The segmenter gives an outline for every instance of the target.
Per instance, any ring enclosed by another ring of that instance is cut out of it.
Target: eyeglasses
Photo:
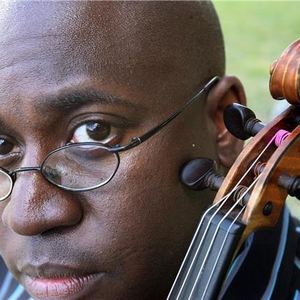
[[[92,190],[102,186],[108,183],[113,178],[117,171],[120,163],[120,158],[119,153],[133,148],[139,145],[151,137],[158,132],[168,124],[199,98],[204,92],[208,92],[216,83],[220,78],[216,76],[209,81],[182,107],[172,114],[164,121],[139,137],[134,137],[127,145],[120,145],[110,146],[95,142],[71,143],[50,152],[46,157],[41,165],[37,167],[25,167],[19,168],[11,172],[5,169],[0,167],[0,201],[7,199],[11,193],[18,173],[30,171],[39,171],[47,181],[64,190],[75,192],[80,192]]]

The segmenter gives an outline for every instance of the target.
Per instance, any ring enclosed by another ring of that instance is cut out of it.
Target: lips
[[[57,299],[77,299],[89,294],[94,290],[96,285],[100,283],[104,273],[83,271],[77,268],[67,266],[48,264],[42,264],[44,265],[36,266],[28,265],[21,269],[21,281],[27,291],[32,295],[34,299],[52,300]]]

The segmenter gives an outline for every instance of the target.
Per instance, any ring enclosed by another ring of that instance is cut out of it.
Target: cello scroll
[[[278,100],[285,99],[291,104],[294,105],[300,104],[300,38],[298,40],[292,43],[283,53],[278,60],[273,63],[270,70],[270,76],[271,74],[269,85],[270,91],[273,98]]]

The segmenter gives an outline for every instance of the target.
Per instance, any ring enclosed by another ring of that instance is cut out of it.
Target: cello
[[[226,278],[232,262],[239,252],[243,244],[252,233],[261,229],[274,227],[279,219],[285,204],[288,195],[300,199],[300,38],[287,48],[280,57],[271,65],[269,86],[272,97],[279,100],[285,99],[292,105],[268,124],[263,124],[250,109],[238,104],[233,104],[226,108],[224,114],[224,122],[228,130],[236,137],[243,140],[251,138],[230,169],[226,177],[217,174],[214,167],[214,162],[207,158],[196,158],[185,165],[181,173],[181,181],[189,188],[196,190],[207,188],[218,192],[210,208],[203,214],[168,296],[166,300],[209,300],[220,299]],[[195,169],[201,170],[196,181],[188,176]]]

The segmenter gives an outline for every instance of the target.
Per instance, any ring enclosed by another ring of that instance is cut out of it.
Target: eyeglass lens
[[[101,145],[93,144],[91,145],[70,145],[70,147],[63,148],[52,153],[44,162],[42,166],[42,173],[49,181],[56,185],[75,191],[85,189],[91,189],[102,185],[109,181],[118,167],[119,162],[118,155]]]
[[[5,199],[10,195],[13,184],[11,177],[4,171],[2,170],[0,170],[0,201],[4,200]]]

